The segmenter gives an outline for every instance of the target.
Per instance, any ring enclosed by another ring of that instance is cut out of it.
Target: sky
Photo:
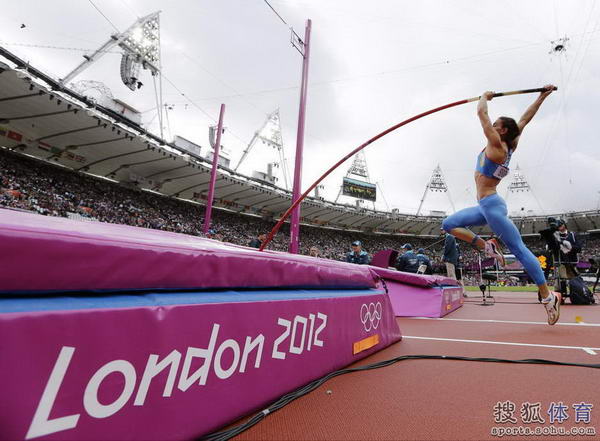
[[[307,18],[312,24],[302,185],[303,190],[344,155],[383,130],[420,112],[487,91],[505,91],[540,87],[550,83],[558,86],[525,130],[511,163],[512,171],[518,165],[532,191],[508,194],[509,177],[498,186],[500,195],[507,196],[510,213],[546,214],[600,209],[600,149],[596,134],[600,96],[600,2],[592,0],[500,1],[452,0],[441,1],[269,0],[286,24],[261,0],[55,0],[47,2],[21,0],[4,9],[0,19],[0,44],[50,75],[59,79],[80,63],[83,55],[101,46],[113,33],[127,29],[138,17],[160,10],[163,99],[171,108],[163,128],[165,139],[180,135],[206,148],[208,144],[208,126],[216,123],[221,102],[226,105],[223,143],[235,165],[253,136],[271,111],[280,108],[282,134],[289,168],[293,169],[297,130],[302,57],[290,44],[290,27],[303,37]],[[427,193],[421,213],[437,210],[449,212],[476,204],[473,172],[476,156],[486,143],[476,115],[475,102],[436,113],[401,128],[365,148],[371,181],[378,184],[377,209],[416,213],[434,168],[440,164],[449,193]],[[144,127],[160,134],[151,75],[147,71],[142,74],[143,87],[133,93],[122,84],[119,76],[120,50],[114,49],[74,79],[102,81],[116,97],[143,112]],[[536,95],[495,98],[489,105],[491,119],[504,115],[518,119]],[[254,170],[266,171],[266,163],[278,160],[275,150],[258,144],[239,169],[247,175]],[[325,180],[322,195],[331,200],[337,198],[343,176],[351,165],[348,161]],[[566,39],[565,51],[554,51],[560,39]],[[341,197],[340,202],[355,203],[350,199]]]

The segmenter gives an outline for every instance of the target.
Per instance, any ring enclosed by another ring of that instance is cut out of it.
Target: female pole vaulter
[[[471,231],[467,227],[488,224],[494,233],[502,240],[523,266],[538,288],[548,315],[548,322],[551,326],[558,321],[560,313],[561,293],[550,291],[538,260],[525,245],[516,226],[508,217],[507,203],[497,194],[496,188],[502,178],[507,175],[509,162],[517,147],[522,131],[535,115],[544,101],[556,88],[552,85],[547,85],[543,89],[537,99],[526,111],[517,123],[514,119],[507,117],[500,117],[492,124],[488,114],[487,102],[492,100],[494,93],[487,91],[480,97],[477,108],[477,113],[487,141],[487,145],[478,156],[475,171],[475,178],[478,202],[477,206],[463,209],[444,219],[442,226],[443,230],[462,240],[470,243],[498,261],[503,267],[504,259],[498,242],[494,239],[485,241]]]
[[[476,178],[480,205],[454,214],[445,220],[442,228],[455,236],[472,243],[480,249],[489,251],[497,258],[503,260],[497,243],[484,241],[468,230],[465,226],[489,224],[496,233],[501,236],[521,262],[526,263],[525,268],[539,286],[540,294],[544,299],[548,313],[548,322],[553,325],[559,319],[560,294],[550,292],[538,262],[533,255],[523,244],[517,229],[508,218],[505,202],[496,194],[495,188],[500,179],[508,173],[507,165],[501,164],[508,161],[517,144],[520,132],[533,117],[545,99],[557,87],[549,85],[542,88],[518,90],[498,93],[486,92],[485,96],[464,99],[431,109],[413,116],[390,127],[374,136],[348,153],[328,169],[300,195],[282,215],[258,250],[263,251],[277,233],[283,224],[315,187],[341,165],[357,153],[379,139],[402,127],[426,116],[457,106],[478,101],[478,112],[488,144],[478,159]],[[495,97],[508,96],[528,93],[541,93],[534,104],[530,106],[517,124],[511,118],[499,119],[493,126],[487,114],[487,101]],[[518,254],[514,251],[519,245],[524,252]],[[489,213],[489,217],[483,213],[483,209]]]

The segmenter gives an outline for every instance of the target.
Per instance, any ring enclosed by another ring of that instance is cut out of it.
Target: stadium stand
[[[0,149],[0,167],[1,175],[0,206],[37,212],[46,215],[130,225],[201,236],[204,206],[164,196],[156,193],[123,186],[110,181],[71,171],[65,168]],[[309,249],[316,245],[321,251],[321,256],[328,259],[343,260],[352,240],[361,240],[369,254],[388,248],[399,249],[404,242],[411,242],[413,246],[427,248],[437,272],[442,272],[441,256],[443,245],[439,238],[374,234],[308,226],[303,226],[301,238],[301,254],[308,254]],[[255,216],[238,214],[224,210],[215,210],[211,238],[239,245],[247,245],[252,238],[271,229],[274,223]],[[586,242],[583,258],[600,254],[600,237],[590,237]],[[463,266],[472,267],[478,260],[477,254],[467,246],[462,246]],[[285,229],[274,240],[272,250],[287,251],[287,230]],[[538,237],[526,237],[526,243],[535,251],[541,251],[544,245]]]

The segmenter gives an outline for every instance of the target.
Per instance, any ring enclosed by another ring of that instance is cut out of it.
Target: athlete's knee
[[[501,238],[511,252],[520,260],[532,253],[527,247],[522,240],[520,236],[512,237],[510,235],[506,235]]]
[[[456,219],[452,219],[453,217],[454,216],[449,216],[442,221],[442,228],[445,232],[450,233],[451,230],[455,228],[460,227],[459,226],[456,221]]]

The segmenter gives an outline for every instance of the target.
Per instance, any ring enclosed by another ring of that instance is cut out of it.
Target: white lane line
[[[450,321],[472,322],[491,323],[523,324],[542,325],[549,326],[547,322],[514,321],[505,320],[485,319],[473,319],[455,318],[417,317],[401,317],[401,319],[433,320]],[[575,323],[562,323],[558,322],[555,326],[575,326],[600,327],[600,324],[592,323],[579,322]]]
[[[595,348],[576,346],[570,346],[552,345],[538,344],[507,342],[494,341],[476,340],[458,339],[446,338],[430,337],[412,336],[403,335],[402,338],[411,339],[425,340],[444,341],[456,342],[473,343],[488,344],[507,345],[514,346],[537,347],[551,348],[566,349],[574,349],[583,350],[589,354],[596,355],[595,351],[600,351],[600,348],[593,347]]]

